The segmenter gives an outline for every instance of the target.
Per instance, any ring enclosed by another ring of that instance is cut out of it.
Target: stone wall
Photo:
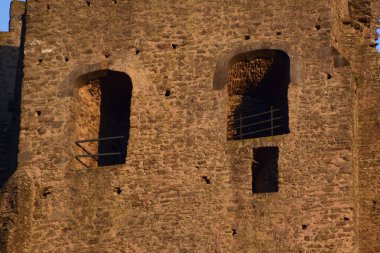
[[[380,183],[378,170],[379,168],[380,133],[379,128],[379,120],[380,110],[377,102],[380,95],[379,82],[380,84],[380,54],[375,50],[376,30],[379,26],[377,21],[380,17],[380,3],[377,1],[350,1],[346,7],[348,11],[344,10],[342,3],[337,2],[336,13],[337,15],[333,24],[333,32],[336,46],[351,63],[352,96],[354,97],[354,122],[353,137],[354,143],[353,148],[355,160],[353,166],[355,172],[354,177],[355,188],[354,195],[356,200],[357,246],[356,250],[359,252],[380,252],[380,220],[379,195]]]
[[[9,28],[10,28],[9,32],[0,32],[0,185],[3,185],[15,168],[15,157],[17,141],[15,127],[19,104],[18,105],[21,80],[21,75],[19,66],[20,58],[19,56],[22,30],[22,20],[25,9],[25,3],[16,1],[12,3],[10,15],[11,20]]]
[[[29,0],[28,5],[27,28],[25,48],[25,73],[22,92],[19,171],[28,175],[33,183],[33,202],[29,204],[32,215],[28,252],[320,252],[377,252],[376,236],[379,227],[376,208],[371,210],[379,186],[376,180],[377,156],[376,86],[379,76],[378,66],[370,64],[367,75],[359,79],[353,78],[364,70],[352,53],[361,54],[377,59],[367,40],[358,35],[357,29],[347,33],[347,19],[341,21],[339,15],[345,12],[338,1],[272,1],[269,7],[267,1],[132,1],[76,0],[69,4],[63,0]],[[227,141],[227,124],[229,101],[226,77],[234,56],[257,49],[276,49],[284,51],[290,57],[291,81],[288,91],[289,127],[290,133],[280,136],[240,141]],[[105,167],[77,168],[72,166],[75,154],[74,150],[78,89],[77,80],[89,73],[108,69],[129,74],[133,84],[130,123],[130,133],[126,164]],[[263,146],[278,147],[278,192],[252,194],[252,176],[253,150]],[[358,79],[363,80],[360,92],[355,95]],[[363,43],[362,49],[355,49],[357,43]],[[372,179],[372,188],[364,187]]]
[[[12,176],[2,188],[0,192],[0,252],[11,252],[26,253],[30,252],[29,248],[31,236],[31,224],[34,206],[35,193],[34,188],[34,182],[26,172],[20,170],[15,173]]]
[[[78,141],[88,139],[96,139],[99,135],[100,115],[101,93],[100,84],[100,80],[92,80],[87,84],[86,84],[79,89],[76,104],[77,109],[74,117],[76,126],[74,132]],[[74,150],[75,154],[79,155],[88,153],[93,154],[98,154],[98,142],[87,142],[80,144],[80,147],[76,145]],[[94,167],[97,165],[96,160],[92,157],[88,157],[82,158],[80,160],[73,164],[74,167]]]

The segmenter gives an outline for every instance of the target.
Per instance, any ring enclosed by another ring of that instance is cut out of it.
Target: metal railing
[[[286,117],[280,115],[276,117],[275,113],[283,111],[281,109],[273,107],[275,106],[270,106],[270,110],[247,116],[243,116],[241,113],[237,116],[234,117],[233,122],[233,128],[236,132],[233,139],[238,139],[242,140],[247,136],[252,136],[252,138],[262,137],[264,136],[253,136],[256,134],[261,133],[268,132],[267,136],[275,136],[275,130],[285,126],[278,121]],[[256,118],[260,116],[268,119],[262,120]],[[247,123],[247,120],[251,121]],[[270,135],[269,133],[270,130]]]
[[[85,143],[98,142],[102,141],[117,140],[123,139],[128,140],[128,136],[114,136],[112,137],[105,137],[94,139],[96,138],[91,139],[87,139],[81,140],[76,141],[75,144],[83,150],[86,154],[76,155],[75,158],[77,160],[86,167],[89,168],[89,166],[83,162],[80,158],[92,158],[97,162],[98,162],[98,158],[101,157],[114,156],[125,155],[126,153],[125,151],[121,152],[98,153],[94,154],[89,151],[82,145],[80,144]],[[122,147],[119,149],[121,150],[124,148]]]

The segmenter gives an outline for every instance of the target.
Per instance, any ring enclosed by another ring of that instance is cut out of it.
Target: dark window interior
[[[288,55],[282,51],[278,50],[260,50],[237,56],[229,71],[229,81],[228,85],[229,101],[229,111],[228,138],[237,140],[270,136],[285,134],[289,133],[288,104],[288,86],[290,82],[290,61]]]
[[[252,174],[252,193],[263,193],[278,192],[278,169],[279,147],[263,147],[261,148],[254,148],[253,151]]]
[[[119,155],[99,156],[98,161],[98,166],[121,164],[125,163],[130,129],[130,113],[132,89],[132,82],[129,76],[124,73],[111,71],[110,73],[104,77],[100,78],[101,88],[100,118],[99,135],[99,139],[109,137],[125,137],[120,139],[114,139],[99,141],[98,148],[98,153],[101,154],[122,153]]]
[[[129,142],[132,87],[132,82],[130,77],[126,73],[114,71],[105,70],[101,71],[92,72],[80,77],[79,82],[80,86],[77,93],[74,111],[74,131],[76,136],[75,157],[78,163],[86,167],[106,166],[111,165],[122,164],[126,163],[128,140]]]

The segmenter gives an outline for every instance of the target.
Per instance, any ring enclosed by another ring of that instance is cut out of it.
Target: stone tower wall
[[[19,55],[22,29],[22,18],[25,11],[25,3],[14,1],[11,6],[10,17],[11,19],[9,28],[9,32],[0,32],[0,186],[4,183],[15,166],[14,161],[14,154],[10,150],[14,151],[16,143],[15,142],[15,125],[17,121],[16,119],[19,96],[19,90],[21,81],[20,70],[23,66],[19,66],[20,59]]]
[[[376,29],[379,28],[380,10],[380,1],[364,1],[354,0],[344,4],[345,1],[340,1],[336,7],[336,17],[333,26],[333,31],[336,46],[341,50],[350,62],[352,71],[351,78],[353,87],[354,107],[354,122],[353,137],[354,143],[353,147],[354,155],[354,179],[355,189],[354,193],[356,204],[357,213],[356,217],[357,245],[356,250],[359,252],[380,252],[380,203],[379,198],[380,180],[379,176],[380,126],[379,122],[380,109],[378,102],[380,95],[380,53],[376,51],[376,42],[377,36]]]
[[[339,18],[350,18],[349,10],[342,8],[343,1],[271,1],[269,5],[266,1],[133,1],[75,0],[69,4],[63,0],[29,0],[28,5],[24,78],[22,93],[19,166],[18,171],[29,184],[30,207],[20,206],[19,217],[26,210],[32,210],[22,217],[33,217],[22,221],[32,228],[25,238],[26,252],[337,252],[377,252],[376,244],[370,245],[376,235],[365,234],[378,231],[379,225],[371,204],[379,187],[374,179],[373,188],[363,187],[375,174],[377,166],[376,139],[369,139],[377,133],[376,83],[379,78],[379,70],[371,63],[364,78],[361,92],[355,94],[357,84],[356,73],[362,73],[363,67],[351,53],[363,53],[374,59],[378,58],[363,38],[361,52],[355,51],[353,39],[361,38],[355,30],[348,34],[343,26],[348,22]],[[290,134],[281,136],[241,141],[227,141],[228,94],[226,77],[233,56],[258,49],[278,49],[287,53],[291,62],[291,80],[288,93]],[[73,165],[75,153],[72,147],[78,137],[73,134],[76,99],[82,78],[88,79],[87,74],[108,69],[123,72],[131,77],[133,88],[127,161],[125,165],[85,168]],[[253,149],[262,146],[279,146],[279,191],[271,193],[252,194],[252,167]],[[367,136],[363,128],[368,121],[372,123]],[[369,229],[362,231],[360,225]]]

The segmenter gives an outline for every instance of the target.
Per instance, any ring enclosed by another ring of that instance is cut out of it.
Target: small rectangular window
[[[252,193],[261,193],[278,192],[278,169],[279,147],[262,147],[260,148],[254,148],[253,151],[252,174]]]

